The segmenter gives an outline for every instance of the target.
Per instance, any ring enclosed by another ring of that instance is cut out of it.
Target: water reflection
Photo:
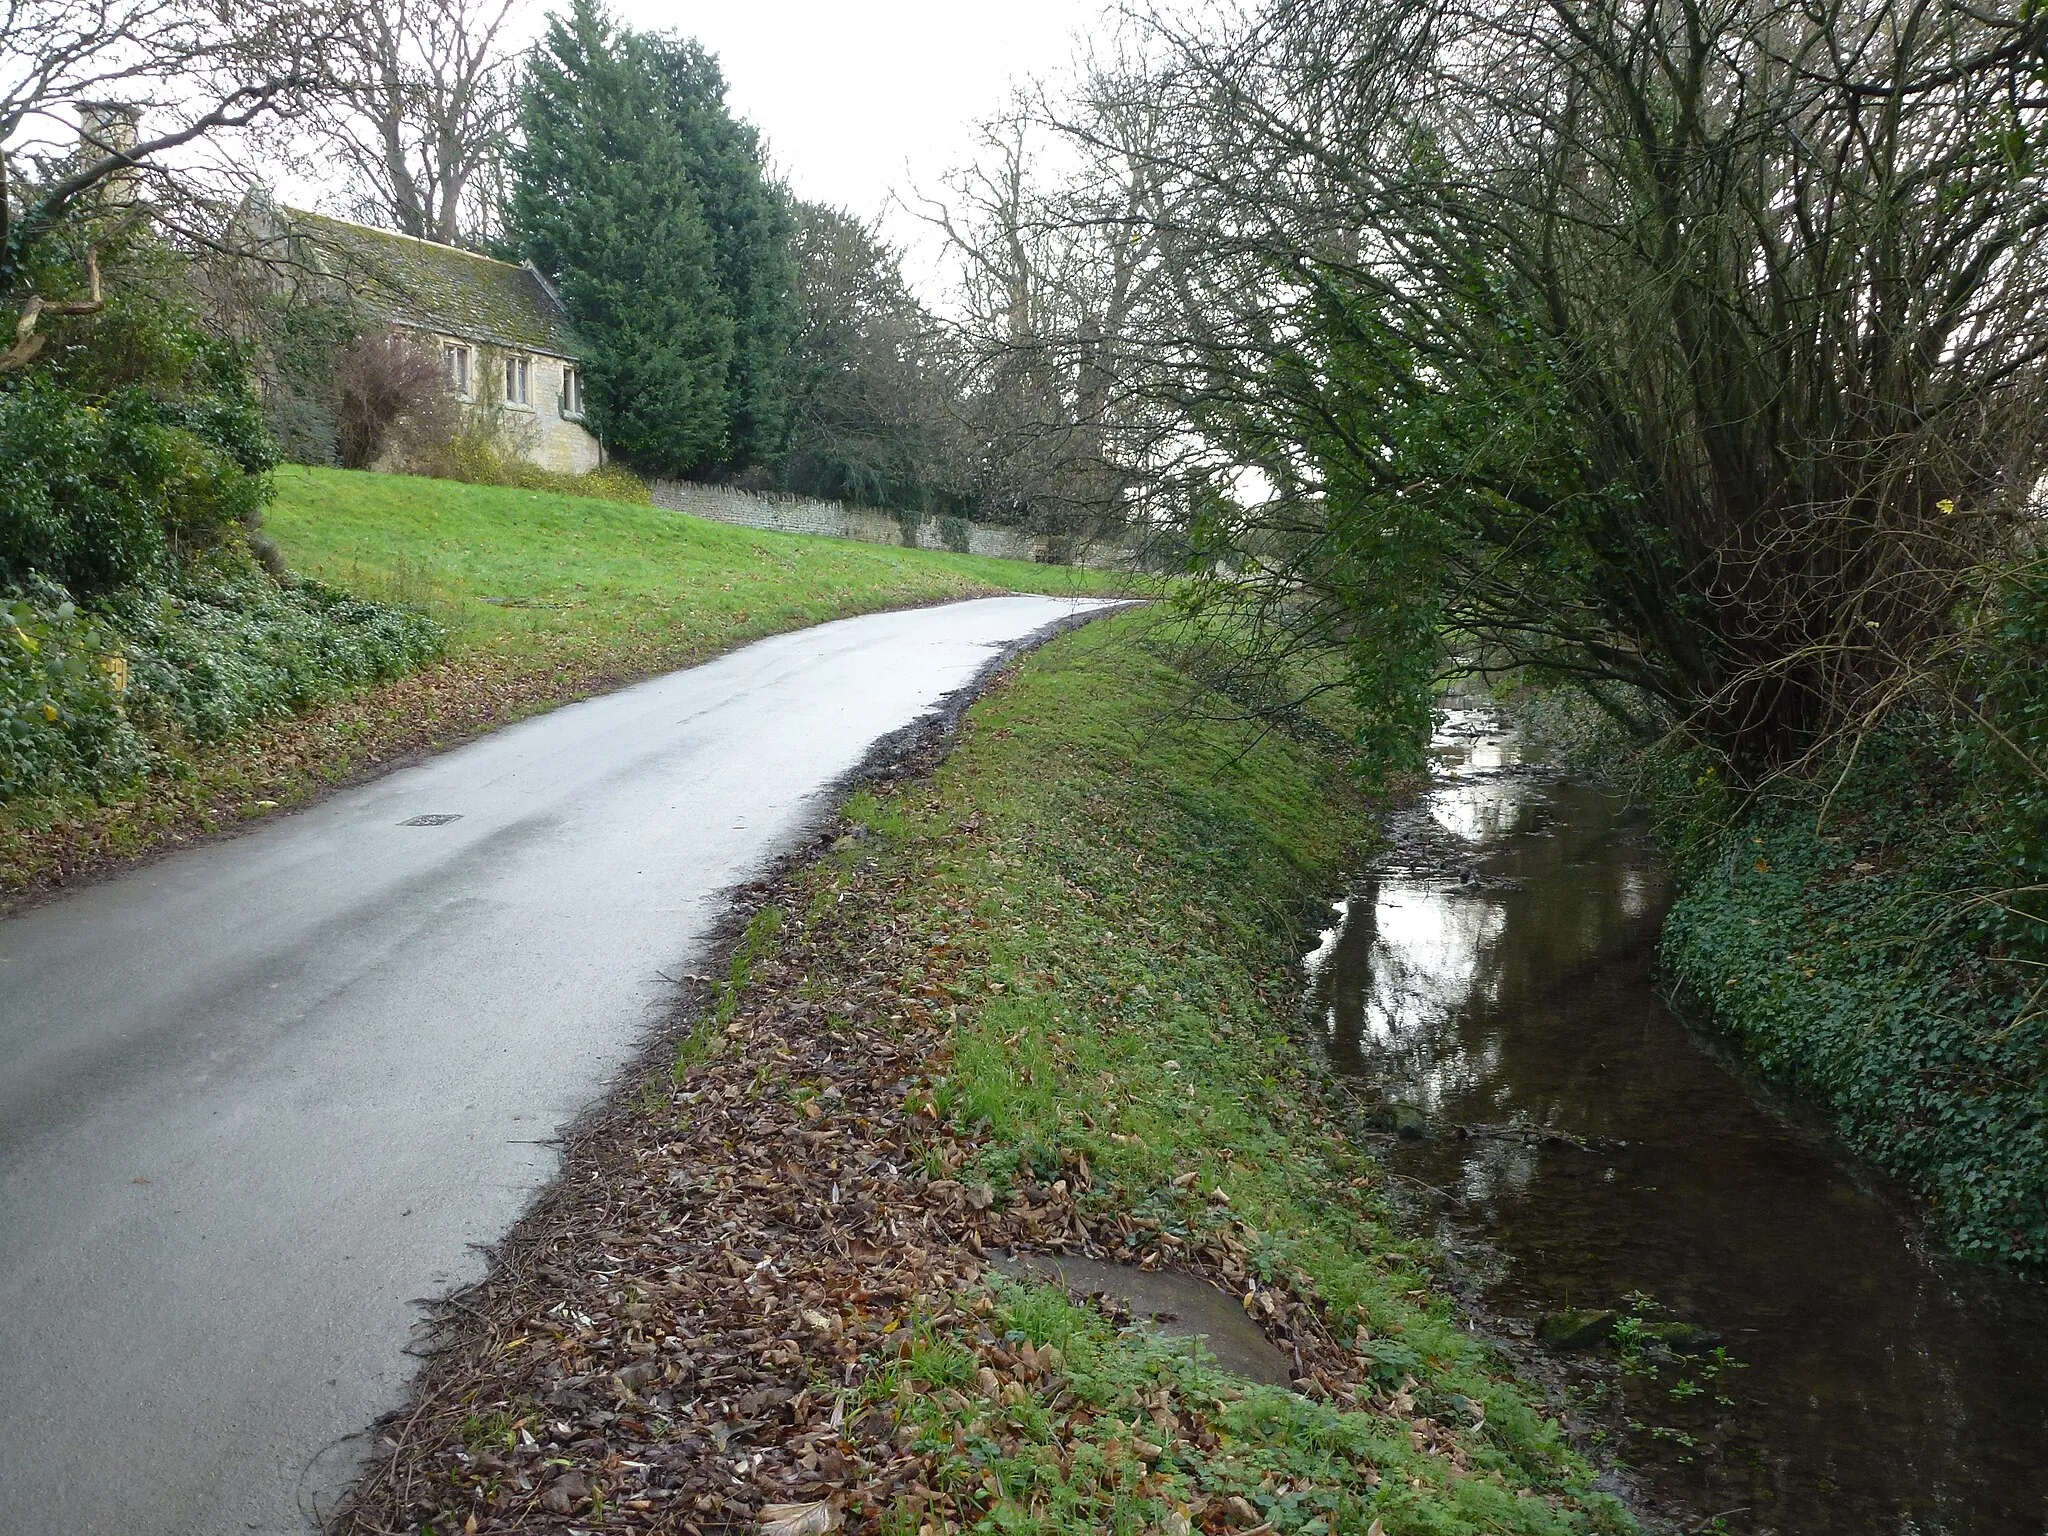
[[[1502,835],[1513,828],[1527,788],[1520,780],[1502,778],[1457,783],[1432,791],[1428,798],[1431,814],[1438,823],[1453,834],[1475,843]]]
[[[1653,986],[1654,939],[1668,893],[1641,826],[1610,794],[1518,769],[1515,743],[1470,714],[1453,716],[1438,744],[1442,772],[1416,834],[1426,845],[1344,902],[1310,962],[1333,1061],[1431,1117],[1433,1137],[1390,1154],[1414,1188],[1449,1192],[1438,1213],[1447,1245],[1472,1254],[1491,1307],[1524,1324],[1557,1307],[1609,1307],[1646,1293],[1669,1315],[1717,1332],[1743,1365],[1706,1378],[1695,1364],[1635,1377],[1614,1372],[1611,1355],[1585,1360],[1580,1373],[1624,1453],[1672,1503],[1746,1533],[2025,1533],[2048,1532],[2048,1294],[1926,1256],[1895,1201],[1839,1156],[1824,1133],[1774,1108],[1708,1052],[1662,1004]]]

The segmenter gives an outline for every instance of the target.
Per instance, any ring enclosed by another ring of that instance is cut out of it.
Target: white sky
[[[1076,58],[1081,37],[1105,25],[1115,0],[743,0],[730,4],[680,0],[609,0],[614,16],[626,26],[693,36],[719,59],[732,112],[760,129],[771,168],[802,198],[836,205],[867,219],[881,219],[887,238],[907,252],[906,273],[929,300],[941,300],[941,244],[927,226],[892,205],[892,194],[909,199],[913,187],[938,195],[943,174],[973,156],[975,123],[1003,109],[1013,87],[1057,76]],[[283,201],[320,201],[325,188],[316,162],[273,163],[265,168]],[[553,0],[530,0],[512,26],[518,45],[538,36]]]
[[[1100,0],[763,0],[723,4],[676,3],[672,0],[613,0],[617,15],[631,26],[693,35],[721,60],[733,111],[762,130],[774,166],[803,198],[837,204],[867,218],[882,215],[891,191],[914,183],[936,190],[939,174],[968,155],[972,123],[1002,107],[1012,82],[1055,73],[1073,58],[1075,35],[1089,30],[1105,9]],[[890,230],[900,241],[912,232],[893,219]]]

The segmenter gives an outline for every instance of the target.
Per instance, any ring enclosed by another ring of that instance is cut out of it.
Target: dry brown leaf
[[[744,1456],[760,1499],[778,1500],[757,1516],[759,1536],[838,1532],[868,1520],[867,1508],[791,1501],[818,1489],[923,1486],[935,1467],[884,1413],[850,1413],[845,1390],[815,1404],[802,1387],[869,1351],[901,1353],[920,1298],[952,1297],[968,1318],[990,1318],[996,1303],[984,1292],[960,1304],[980,1276],[982,1247],[1029,1245],[1050,1221],[1066,1228],[1066,1244],[1095,1257],[1102,1213],[1078,1209],[1073,1186],[1040,1188],[1002,1210],[987,1182],[959,1180],[972,1148],[912,1120],[922,1082],[943,1059],[946,1025],[892,982],[916,929],[888,915],[897,888],[865,878],[828,917],[784,931],[791,950],[761,968],[731,1027],[776,1049],[716,1053],[669,1086],[675,1116],[608,1121],[570,1155],[589,1176],[564,1179],[488,1283],[488,1328],[451,1312],[455,1351],[437,1356],[424,1411],[368,1488],[374,1510],[344,1528],[354,1535],[418,1527],[428,1499],[472,1502],[479,1473],[517,1474],[538,1490],[521,1529],[560,1532],[601,1496],[609,1528],[650,1535],[727,1506],[733,1461]],[[1247,1295],[1246,1308],[1323,1382],[1348,1383],[1365,1400],[1356,1364],[1287,1291],[1252,1284],[1245,1260],[1257,1232],[1212,1205],[1213,1231],[1176,1236],[1145,1217],[1116,1223],[1142,1269],[1185,1263]],[[646,1423],[696,1398],[715,1414],[709,1442],[662,1467],[670,1499],[638,1500]],[[968,1393],[1015,1402],[1064,1366],[1056,1348],[991,1345]],[[541,1401],[501,1466],[484,1467],[461,1440],[479,1402]],[[881,1175],[930,1152],[955,1177],[926,1183]],[[1137,1455],[1182,1435],[1163,1397]],[[816,1006],[789,995],[799,978],[832,998]],[[1181,1523],[1165,1516],[1154,1536],[1194,1536],[1186,1510]],[[1249,1505],[1232,1511],[1235,1536],[1261,1528]],[[969,1398],[948,1388],[937,1395],[955,1414],[968,1412]],[[800,1091],[826,1113],[806,1116]]]
[[[841,1514],[827,1501],[821,1500],[802,1503],[770,1504],[762,1507],[760,1536],[822,1536],[839,1528],[842,1522]]]

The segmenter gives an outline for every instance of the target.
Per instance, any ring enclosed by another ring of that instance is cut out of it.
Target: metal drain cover
[[[428,827],[445,825],[462,819],[460,814],[438,813],[416,816],[399,824],[403,826],[414,827]]]

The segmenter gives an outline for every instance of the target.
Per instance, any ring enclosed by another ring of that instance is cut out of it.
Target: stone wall
[[[540,353],[522,353],[495,346],[477,346],[477,380],[471,398],[496,406],[503,443],[528,461],[554,473],[585,474],[601,466],[602,452],[599,443],[578,417],[566,412],[565,372],[574,365],[562,358]],[[528,364],[528,399],[523,403],[507,398],[504,371],[508,360],[524,356]]]
[[[960,520],[925,517],[911,526],[891,513],[837,502],[782,495],[765,495],[717,486],[658,479],[648,482],[652,499],[658,506],[724,522],[775,531],[855,539],[866,542],[937,550],[954,549],[964,531],[967,554],[1040,562],[1047,558],[1044,541],[1023,529],[966,523]],[[1130,562],[1122,549],[1107,549],[1078,563],[1105,568],[1120,568]]]
[[[544,469],[558,473],[582,474],[598,468],[603,462],[602,448],[578,415],[570,413],[565,395],[566,374],[575,364],[557,356],[502,347],[450,335],[414,331],[414,336],[445,358],[451,387],[457,384],[455,363],[446,361],[449,351],[460,348],[466,355],[460,366],[461,386],[453,391],[464,404],[495,409],[502,448]],[[509,358],[527,360],[528,399],[524,402],[507,399],[505,367]]]

